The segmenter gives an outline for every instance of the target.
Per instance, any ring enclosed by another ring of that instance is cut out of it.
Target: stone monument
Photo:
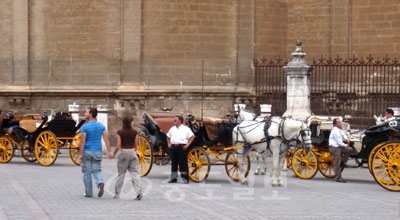
[[[310,107],[310,72],[312,71],[312,67],[303,59],[307,54],[303,52],[301,47],[302,45],[301,41],[297,40],[296,43],[296,49],[291,55],[293,56],[293,60],[283,67],[286,73],[287,79],[287,109],[283,116],[284,117],[289,117],[301,120],[305,120],[312,115]]]

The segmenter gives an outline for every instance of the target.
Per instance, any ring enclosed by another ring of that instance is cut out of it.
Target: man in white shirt
[[[171,179],[168,183],[177,183],[178,173],[177,175],[178,166],[179,164],[179,170],[184,183],[186,184],[189,183],[188,169],[187,158],[187,151],[189,147],[193,141],[195,136],[189,127],[183,125],[183,116],[177,115],[174,120],[174,126],[170,128],[169,132],[167,134],[168,147],[170,148],[170,156],[172,164],[171,169]]]
[[[329,138],[329,150],[334,160],[334,169],[336,176],[336,182],[340,182],[344,183],[347,181],[343,179],[341,174],[344,167],[349,157],[353,151],[353,148],[350,147],[350,141],[343,131],[342,128],[342,124],[339,118],[335,118],[333,121],[333,126],[334,126],[331,131]]]
[[[386,120],[384,121],[390,121],[395,119],[394,115],[394,111],[391,109],[389,108],[385,110],[385,114]]]

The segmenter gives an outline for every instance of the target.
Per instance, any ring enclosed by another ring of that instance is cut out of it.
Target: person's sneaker
[[[167,183],[177,183],[177,179],[172,179]]]
[[[92,196],[87,196],[86,193],[83,193],[83,197],[91,198],[90,197]]]
[[[119,199],[119,194],[115,194],[113,198],[115,199]]]
[[[104,183],[100,183],[98,186],[99,192],[98,193],[98,197],[102,197],[102,196],[104,193]]]
[[[337,180],[336,178],[336,182],[346,183],[347,181],[342,178],[338,178]]]
[[[136,200],[141,200],[143,198],[143,194],[139,193],[135,199]]]

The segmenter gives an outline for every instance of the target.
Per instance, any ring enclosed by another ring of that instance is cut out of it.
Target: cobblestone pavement
[[[229,180],[223,166],[213,165],[207,179],[204,183],[176,184],[168,184],[170,166],[158,166],[154,165],[149,175],[142,179],[145,188],[143,200],[139,201],[134,200],[136,195],[129,181],[124,186],[120,200],[113,199],[113,191],[116,175],[116,160],[103,159],[103,172],[106,183],[104,196],[100,198],[83,198],[83,185],[81,168],[73,164],[66,152],[61,154],[55,163],[49,167],[43,167],[37,163],[30,163],[19,157],[14,157],[8,164],[0,164],[0,219],[25,220],[38,219],[42,220],[51,219],[156,219],[253,219],[399,219],[400,208],[400,193],[392,192],[385,190],[376,183],[367,168],[346,168],[342,176],[347,179],[349,183],[337,183],[333,180],[324,177],[318,173],[313,179],[305,180],[293,177],[293,171],[283,172],[285,179],[285,187],[270,187],[270,175],[260,176],[249,174],[249,185],[240,185]],[[98,191],[93,191],[96,196]]]

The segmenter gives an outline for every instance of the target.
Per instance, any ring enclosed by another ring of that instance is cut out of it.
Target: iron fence
[[[392,59],[386,56],[384,59],[374,58],[370,55],[364,59],[353,57],[345,59],[338,57],[331,59],[327,59],[323,57],[313,60],[312,65],[313,69],[310,78],[311,111],[316,115],[330,115],[341,116],[352,115],[351,124],[352,128],[363,129],[375,124],[374,115],[383,114],[386,108],[391,107],[400,107],[400,63],[396,58]],[[282,115],[286,110],[286,74],[282,67],[288,64],[288,60],[278,59],[260,59],[254,60],[255,74],[255,89],[257,100],[257,104],[272,104],[272,115]]]

